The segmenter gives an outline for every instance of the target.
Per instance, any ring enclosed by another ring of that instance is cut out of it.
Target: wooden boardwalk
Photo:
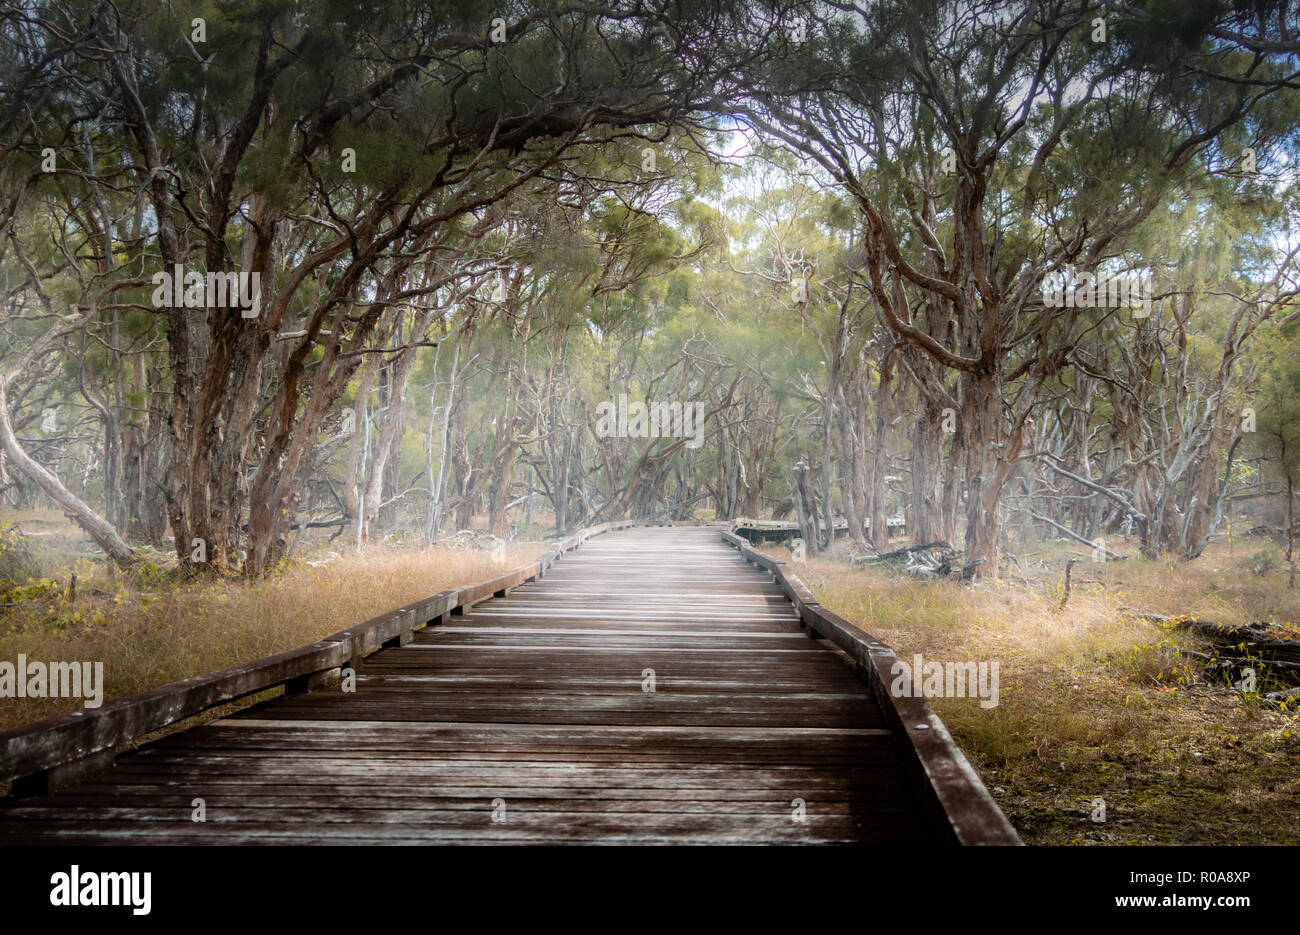
[[[752,543],[780,542],[800,537],[800,531],[798,523],[794,521],[739,518],[731,522],[732,532]],[[887,518],[887,535],[891,537],[906,534],[906,523],[903,516]],[[847,521],[839,520],[834,523],[833,534],[837,539],[848,534],[849,528]],[[862,523],[865,530],[870,531],[870,518]]]
[[[903,769],[901,739],[843,654],[800,630],[797,612],[775,584],[720,541],[716,527],[626,529],[592,539],[541,578],[414,633],[410,643],[373,652],[358,669],[354,694],[333,687],[280,698],[118,756],[109,769],[54,794],[17,799],[0,806],[0,843],[234,843],[920,843],[933,837],[914,779]],[[200,798],[206,821],[192,820]]]

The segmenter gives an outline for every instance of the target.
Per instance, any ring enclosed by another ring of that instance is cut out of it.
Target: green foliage
[[[11,601],[18,590],[40,574],[40,569],[27,544],[27,540],[16,525],[9,525],[0,530],[0,599]]]
[[[1264,576],[1285,566],[1285,559],[1281,549],[1276,546],[1270,544],[1256,551],[1248,557],[1241,560],[1240,566],[1254,574]]]
[[[1300,486],[1300,323],[1292,323],[1275,341],[1270,349],[1270,365],[1263,377],[1261,389],[1256,401],[1258,444],[1264,454],[1273,460],[1275,473],[1285,479],[1289,478],[1293,486]]]

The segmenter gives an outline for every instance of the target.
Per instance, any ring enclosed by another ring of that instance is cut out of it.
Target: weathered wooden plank
[[[403,710],[396,705],[355,707],[328,712],[317,706],[295,706],[280,710],[279,716],[300,715],[315,718],[327,713],[341,720],[404,720],[412,717],[443,720],[486,721],[512,723],[525,716],[530,723],[547,724],[582,723],[586,720],[617,725],[649,725],[666,723],[678,726],[721,726],[784,727],[798,722],[823,727],[878,726],[882,723],[877,713],[873,721],[857,711],[841,712],[827,709],[810,713],[800,721],[795,711],[739,710],[716,711],[704,706],[693,710],[643,708],[638,710],[625,706],[609,705],[605,706],[589,705],[574,709],[559,705],[537,708],[523,713],[512,704],[492,707],[468,705],[458,707],[433,701],[427,704],[412,705]]]
[[[893,845],[924,842],[925,829],[913,820],[864,819],[854,825],[823,828],[823,821],[814,815],[801,824],[776,814],[766,821],[740,820],[692,815],[664,816],[575,816],[574,821],[561,823],[548,816],[509,816],[504,822],[491,821],[491,807],[484,807],[481,820],[470,824],[423,828],[400,822],[320,822],[313,828],[284,827],[271,823],[242,823],[235,826],[182,820],[155,825],[90,821],[53,825],[39,834],[24,833],[33,823],[0,823],[0,837],[10,844],[229,845],[270,844],[293,845],[426,845],[430,843],[497,844],[694,844],[707,845],[776,843]]]
[[[336,820],[340,812],[355,814],[362,820],[389,819],[396,809],[415,815],[431,815],[448,822],[456,815],[483,813],[485,797],[461,798],[375,796],[362,793],[350,796],[306,795],[296,790],[286,794],[259,793],[244,795],[233,792],[209,796],[204,803],[211,819],[229,822],[272,820],[289,824],[321,820],[318,810],[328,810]],[[629,816],[640,814],[687,814],[752,818],[789,817],[790,801],[771,795],[762,798],[723,800],[697,794],[696,798],[659,799],[642,797],[605,800],[513,796],[507,800],[510,809],[523,814]],[[67,821],[101,818],[109,820],[173,820],[181,812],[188,816],[193,810],[192,799],[178,793],[141,796],[70,795],[48,805],[29,801],[9,815],[9,819]],[[867,816],[903,814],[894,803],[860,802],[850,798],[830,799],[818,798],[812,806],[820,818],[862,819]]]
[[[264,801],[333,800],[343,803],[372,799],[406,806],[422,802],[473,803],[496,797],[552,803],[561,808],[619,811],[623,801],[750,803],[779,801],[788,802],[785,790],[760,787],[748,788],[720,784],[713,786],[639,788],[628,786],[552,786],[537,782],[516,786],[501,782],[460,781],[444,788],[336,782],[322,779],[311,782],[277,777],[205,778],[201,785],[203,795],[216,801],[235,800]],[[194,785],[167,777],[136,773],[110,785],[100,783],[82,786],[54,797],[23,799],[22,803],[63,803],[79,796],[93,796],[98,801],[121,802],[162,797],[192,805]],[[911,807],[904,779],[897,768],[888,768],[873,777],[868,791],[865,783],[800,787],[800,796],[815,795],[814,801],[828,803],[845,802],[867,810],[904,811]]]

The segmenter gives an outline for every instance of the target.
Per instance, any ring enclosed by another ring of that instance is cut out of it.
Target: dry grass
[[[483,580],[530,561],[544,550],[543,543],[512,543],[500,565],[486,551],[389,545],[371,545],[362,552],[328,552],[323,546],[267,579],[252,583],[196,579],[177,583],[165,570],[148,568],[130,582],[110,573],[102,560],[77,559],[61,565],[50,556],[67,558],[67,548],[57,547],[36,553],[47,576],[23,584],[5,600],[18,604],[0,611],[0,660],[14,661],[21,652],[31,660],[104,661],[105,701],[300,646],[442,589]],[[79,699],[9,699],[0,700],[0,730],[74,709],[82,705]],[[70,572],[78,572],[77,592],[72,602],[66,598]]]
[[[1257,544],[1236,543],[1236,556],[1219,544],[1196,562],[1129,561],[1099,565],[1086,561],[1075,566],[1073,592],[1063,613],[1060,609],[1067,546],[1050,546],[1013,581],[987,580],[973,586],[947,581],[925,581],[879,569],[848,569],[841,547],[798,568],[825,605],[894,647],[904,660],[919,652],[929,661],[998,661],[1001,703],[992,709],[979,707],[978,699],[933,699],[933,704],[981,772],[995,797],[1028,843],[1249,843],[1294,844],[1300,842],[1300,749],[1295,710],[1277,710],[1201,676],[1200,660],[1179,650],[1206,648],[1184,632],[1135,618],[1124,607],[1168,615],[1190,614],[1228,624],[1265,621],[1289,625],[1300,619],[1300,590],[1288,590],[1285,570],[1259,576],[1249,570]],[[1097,798],[1105,799],[1106,822],[1092,821]],[[789,551],[773,547],[775,557],[790,559]]]

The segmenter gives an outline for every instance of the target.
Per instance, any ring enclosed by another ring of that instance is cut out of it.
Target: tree
[[[1039,300],[1045,276],[1071,266],[1094,273],[1116,258],[1145,220],[1193,173],[1215,137],[1245,118],[1277,87],[1220,84],[1189,68],[1170,75],[1128,51],[1143,41],[1116,27],[1109,42],[1091,41],[1092,14],[1086,4],[1030,1],[1015,4],[949,3],[838,7],[820,18],[816,27],[829,41],[792,48],[785,67],[748,75],[751,101],[739,109],[753,125],[806,155],[857,202],[864,229],[864,277],[890,329],[911,347],[956,374],[959,450],[965,458],[967,557],[997,568],[1004,488],[1025,450],[1027,425],[1047,382],[1063,371],[1075,344],[1100,317],[1091,310],[1047,307]],[[1255,71],[1255,65],[1213,48],[1203,53],[1224,71]]]

